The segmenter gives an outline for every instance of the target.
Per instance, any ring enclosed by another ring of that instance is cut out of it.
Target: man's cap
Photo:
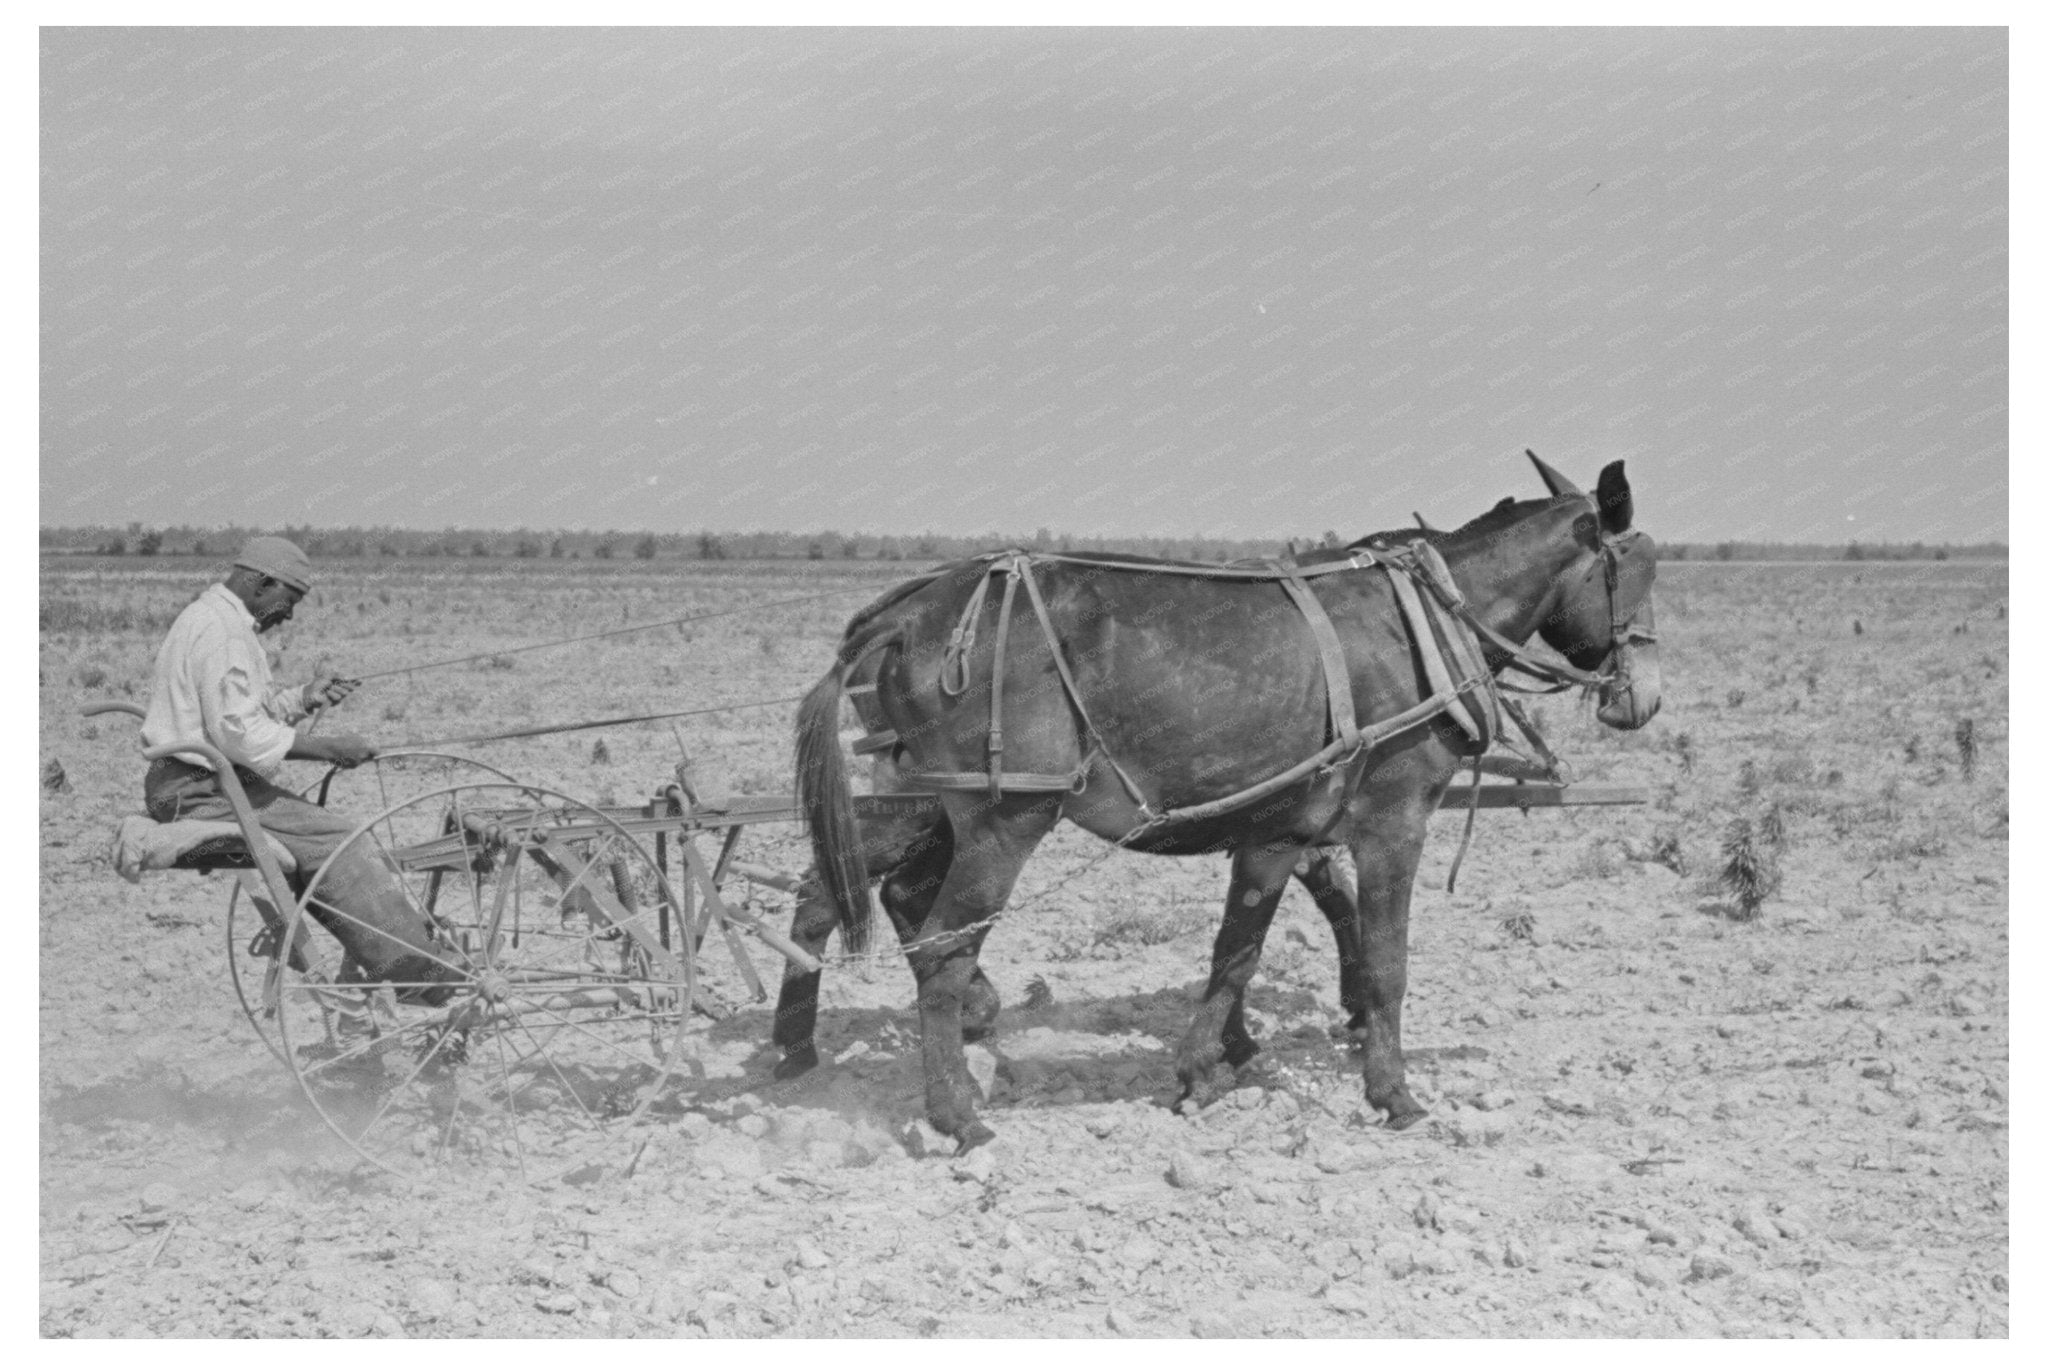
[[[292,541],[281,537],[261,536],[247,542],[233,561],[236,566],[247,568],[296,588],[302,593],[310,589],[311,580],[310,563],[304,551]]]

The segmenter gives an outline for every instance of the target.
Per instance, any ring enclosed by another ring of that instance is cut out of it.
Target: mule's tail
[[[857,955],[868,951],[873,909],[860,836],[853,815],[851,793],[839,741],[839,714],[844,678],[837,662],[803,699],[797,716],[796,775],[799,804],[809,828],[816,871],[836,910],[844,944],[849,952]]]

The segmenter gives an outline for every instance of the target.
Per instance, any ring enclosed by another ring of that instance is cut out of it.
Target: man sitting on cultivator
[[[301,896],[316,872],[334,858],[354,822],[273,785],[284,759],[304,759],[352,767],[376,756],[376,746],[358,735],[302,736],[292,727],[318,707],[338,705],[357,687],[354,681],[331,676],[295,689],[275,686],[258,636],[289,620],[311,585],[310,563],[299,546],[281,537],[258,537],[245,545],[224,581],[209,588],[178,616],[157,656],[150,702],[141,731],[143,747],[204,740],[230,759],[260,826],[288,849],[298,864],[289,880]],[[308,909],[343,945],[356,968],[373,978],[402,985],[401,1000],[440,1004],[461,974],[436,946],[393,870],[367,841],[357,841],[321,879],[320,901]],[[183,819],[234,820],[234,813],[210,764],[197,752],[155,760],[145,778],[146,810],[161,824]]]

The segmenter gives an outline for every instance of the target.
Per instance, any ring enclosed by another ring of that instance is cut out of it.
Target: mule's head
[[[1661,705],[1661,679],[1655,638],[1652,592],[1657,562],[1656,542],[1633,526],[1632,497],[1621,460],[1604,467],[1591,499],[1531,454],[1553,497],[1578,497],[1592,504],[1572,520],[1571,533],[1581,551],[1560,579],[1557,599],[1539,624],[1539,636],[1577,668],[1601,675],[1597,714],[1602,723],[1627,731],[1648,724]]]

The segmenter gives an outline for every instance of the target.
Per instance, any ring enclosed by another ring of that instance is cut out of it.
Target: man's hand
[[[301,735],[287,756],[291,758],[327,762],[342,768],[352,768],[377,756],[379,751],[376,745],[361,736],[351,735],[307,736]]]
[[[330,675],[307,684],[302,690],[302,702],[305,709],[311,711],[324,707],[332,708],[339,705],[360,686],[360,680]]]

